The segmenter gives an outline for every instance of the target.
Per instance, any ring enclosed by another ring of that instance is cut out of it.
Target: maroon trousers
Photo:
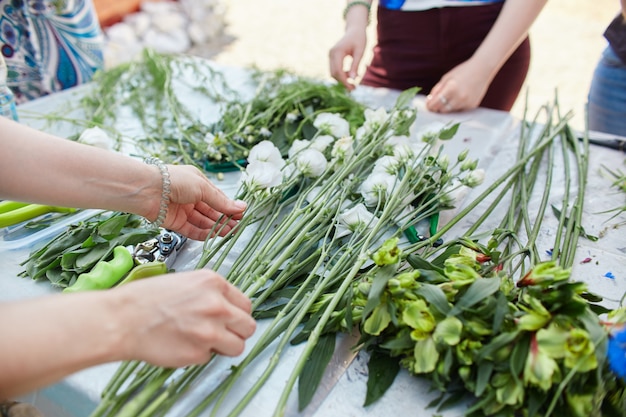
[[[365,85],[403,90],[417,86],[421,88],[420,93],[428,94],[445,73],[471,57],[488,33],[500,12],[503,2],[480,6],[456,7],[439,8],[422,11],[401,11],[378,8],[377,44],[374,48],[374,56],[368,67],[361,83]],[[480,106],[499,110],[510,111],[522,87],[529,68],[531,52],[529,39],[527,37],[496,74]]]

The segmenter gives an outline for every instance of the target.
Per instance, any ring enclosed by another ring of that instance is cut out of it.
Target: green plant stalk
[[[148,404],[153,397],[161,388],[167,379],[171,377],[175,370],[176,369],[161,368],[158,376],[148,382],[139,394],[127,403],[125,405],[119,412],[118,417],[137,417],[142,409]]]
[[[501,176],[496,180],[467,206],[458,213],[435,234],[428,239],[409,246],[405,251],[409,253],[413,253],[426,246],[430,246],[443,236],[454,226],[473,210],[488,196],[514,174],[518,172],[533,156],[540,152],[554,140],[555,134],[551,134],[536,145],[536,147],[510,168]],[[562,128],[565,122],[561,121],[558,126]]]
[[[334,276],[336,276],[335,269],[343,270],[344,266],[352,261],[352,250],[344,252],[329,274],[316,284],[312,292],[307,298],[305,303],[298,308],[296,316],[290,324],[279,345],[270,358],[270,362],[262,375],[253,386],[238,403],[228,416],[234,416],[239,414],[257,393],[264,383],[271,375],[277,365],[284,349],[299,325],[308,313],[313,305],[324,293],[326,289],[332,281]],[[316,276],[315,269],[310,274],[308,280]],[[325,256],[321,256],[319,267]]]
[[[186,417],[193,417],[197,416],[202,412],[225,390],[229,390],[236,379],[250,363],[264,351],[267,346],[268,346],[285,331],[293,320],[293,317],[301,310],[300,306],[292,309],[288,308],[279,311],[277,315],[268,328],[256,343],[251,350],[242,361],[226,379],[220,383],[220,385],[206,396]],[[309,295],[305,294],[303,298],[298,303],[300,305],[307,302]],[[293,297],[289,304],[296,301],[296,297]]]

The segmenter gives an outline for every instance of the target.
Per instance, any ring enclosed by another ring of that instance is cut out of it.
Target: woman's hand
[[[134,359],[146,361],[157,366],[176,367],[206,363],[214,353],[230,356],[237,356],[243,352],[246,339],[253,335],[257,324],[251,316],[251,302],[245,295],[215,272],[208,270],[197,270],[160,276],[133,282],[107,291],[116,312],[114,313],[120,328],[119,339],[122,347],[117,354],[120,360]]]
[[[367,40],[365,30],[358,30],[347,30],[345,34],[331,49],[329,53],[330,72],[332,77],[346,87],[350,91],[355,88],[355,80],[358,75],[358,68],[365,50]],[[351,57],[352,61],[348,71],[344,70],[344,64],[346,57]]]
[[[180,233],[194,240],[203,240],[211,233],[212,229],[222,236],[230,232],[237,224],[237,220],[241,219],[246,206],[244,202],[231,200],[219,189],[198,169],[189,165],[167,165],[170,175],[171,187],[170,200],[165,221],[163,226],[169,229]],[[158,211],[158,206],[154,207],[152,215],[146,217],[150,219],[156,219]]]
[[[474,109],[479,106],[487,91],[492,78],[488,69],[480,68],[482,67],[471,59],[460,64],[444,75],[438,83],[434,86],[426,100],[426,106],[429,111],[441,113],[448,113],[465,111]]]

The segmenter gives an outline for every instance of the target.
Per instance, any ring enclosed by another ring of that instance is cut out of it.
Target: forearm
[[[473,55],[472,58],[489,70],[492,76],[494,76],[514,51],[526,37],[531,26],[545,5],[548,0],[506,0],[500,13],[496,21],[487,36]]]
[[[370,10],[365,5],[359,4],[352,5],[345,13],[345,17],[346,25],[345,24],[346,31],[351,30],[360,30],[365,31],[367,27],[369,20],[369,16],[372,5],[372,0],[367,0],[364,2],[370,5]],[[346,4],[347,7],[351,2],[350,0]]]
[[[162,182],[158,168],[144,164],[129,157],[56,137],[8,120],[0,117],[0,145],[3,151],[0,157],[0,198],[81,208],[97,208],[136,213],[153,219],[156,215],[161,194]]]
[[[106,362],[120,360],[121,333],[116,317],[119,307],[119,301],[104,292],[56,295],[24,301],[0,304],[0,379],[0,400],[18,396],[57,381],[71,374],[87,367]]]

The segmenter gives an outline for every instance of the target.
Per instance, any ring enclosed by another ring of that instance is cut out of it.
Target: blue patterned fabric
[[[16,96],[17,102],[22,102],[89,81],[95,71],[103,67],[103,36],[94,7],[91,0],[0,0],[0,50],[7,63],[8,71],[8,83]]]

